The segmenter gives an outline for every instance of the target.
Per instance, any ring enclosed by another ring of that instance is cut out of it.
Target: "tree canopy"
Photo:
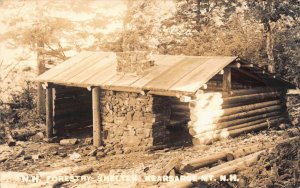
[[[34,51],[42,50],[43,54],[54,58],[63,60],[69,57],[68,52],[71,50],[75,51],[86,50],[121,51],[134,50],[149,50],[155,53],[165,54],[204,55],[230,55],[239,56],[261,66],[272,65],[277,73],[281,74],[295,83],[299,85],[299,75],[294,67],[299,68],[297,51],[299,42],[299,20],[300,6],[298,0],[264,0],[260,1],[250,0],[217,0],[213,1],[207,0],[179,0],[157,1],[134,0],[106,2],[89,0],[85,1],[81,0],[74,3],[63,3],[59,1],[43,1],[15,2],[3,1],[0,6],[15,10],[12,16],[1,19],[8,27],[7,31],[1,34],[0,39],[9,43],[11,47],[20,45],[28,47]],[[20,14],[21,10],[29,4],[37,7],[27,15]]]

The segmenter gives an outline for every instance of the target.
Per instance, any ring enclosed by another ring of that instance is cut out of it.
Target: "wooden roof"
[[[100,86],[101,88],[119,91],[128,91],[139,92],[143,91],[160,92],[186,93],[190,94],[194,93],[204,84],[225,67],[236,60],[238,57],[218,56],[183,56],[161,55],[154,55],[155,65],[144,75],[139,76],[117,73],[116,70],[116,58],[115,53],[109,52],[88,52],[84,51],[42,74],[36,80],[40,82],[44,82],[72,86],[85,87],[96,86]]]
[[[188,93],[194,93],[204,84],[227,65],[234,61],[238,57],[220,57],[182,56],[160,55],[154,56],[155,64],[145,75],[139,76],[116,73],[116,58],[114,53],[108,52],[82,52],[77,55],[60,64],[41,75],[36,80],[40,82],[47,82],[59,84],[84,87],[95,86],[99,86],[105,89],[118,90],[129,90],[140,91],[144,90],[157,91],[170,91]]]

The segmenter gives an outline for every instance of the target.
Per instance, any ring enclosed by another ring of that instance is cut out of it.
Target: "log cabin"
[[[54,134],[63,134],[66,127],[78,127],[92,124],[93,145],[101,146],[122,152],[145,150],[149,147],[163,145],[174,139],[189,139],[191,144],[208,144],[224,138],[236,136],[243,133],[265,129],[276,126],[287,120],[284,97],[287,90],[296,87],[284,79],[238,57],[218,56],[153,55],[143,51],[112,53],[114,52],[90,52],[84,51],[49,70],[37,77],[36,81],[42,83],[46,93],[46,135],[51,138]],[[176,132],[176,127],[184,127]]]

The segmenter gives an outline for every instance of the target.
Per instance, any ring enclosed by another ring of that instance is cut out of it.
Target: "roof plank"
[[[84,70],[88,68],[102,59],[109,55],[106,53],[93,53],[92,55],[77,63],[73,65],[73,66],[69,68],[59,75],[55,77],[55,80],[64,80],[68,83],[70,83],[68,80],[75,77]]]
[[[179,91],[184,91],[195,92],[204,84],[227,65],[234,61],[236,57],[216,57],[208,59],[204,64],[203,62],[200,66],[193,70],[179,81],[171,87],[168,89],[172,90]]]
[[[74,64],[81,62],[81,61],[90,56],[93,54],[92,52],[84,51],[70,58],[62,63],[58,65],[57,65],[44,73],[37,78],[41,81],[47,81],[52,80],[58,75],[59,75],[69,68],[73,66],[74,66]]]
[[[99,61],[94,62],[91,66],[87,67],[85,70],[80,72],[79,74],[68,80],[67,81],[71,83],[84,83],[90,78],[94,76],[97,76],[103,72],[104,72],[110,67],[112,63],[115,59],[114,54],[113,55],[112,53],[107,56],[103,58]]]
[[[84,81],[86,83],[90,85],[101,86],[106,82],[116,76],[117,73],[116,68],[116,64],[114,61],[108,68],[101,71],[101,73],[93,75],[93,76]]]
[[[162,76],[157,77],[146,85],[144,87],[150,90],[154,88],[160,89],[163,90],[167,90],[174,84],[187,74],[198,67],[204,62],[208,59],[203,57],[197,58],[189,57],[185,57],[180,61],[178,62],[167,71],[162,74],[160,75]]]
[[[160,58],[156,59],[154,67],[145,75],[141,77],[130,85],[132,87],[138,88],[142,88],[148,83],[157,77],[158,77],[164,72],[168,70],[172,65],[177,63],[178,62],[184,58],[175,58],[171,56],[163,56]],[[165,64],[165,62],[169,62],[169,64]]]

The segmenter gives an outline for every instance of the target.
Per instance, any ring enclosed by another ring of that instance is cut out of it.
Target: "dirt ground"
[[[37,141],[31,136],[28,141],[17,141],[16,146],[10,147],[5,144],[0,144],[0,159],[8,157],[7,161],[1,162],[0,171],[8,171],[25,172],[30,174],[61,169],[65,167],[88,166],[93,167],[93,172],[87,176],[92,178],[88,181],[68,182],[61,186],[68,187],[136,187],[137,182],[119,181],[98,181],[99,176],[103,174],[108,175],[131,175],[145,176],[153,174],[158,171],[169,162],[173,158],[179,158],[184,161],[188,161],[203,156],[209,155],[229,149],[239,148],[257,143],[261,143],[270,141],[277,142],[281,140],[287,135],[286,131],[268,130],[253,134],[248,134],[238,137],[216,142],[211,145],[205,146],[184,147],[173,149],[165,149],[153,151],[139,152],[124,154],[105,153],[105,151],[102,147],[98,148],[92,147],[91,137],[81,138],[77,144],[70,146],[63,146],[59,144],[59,139],[50,144],[44,140]],[[243,184],[249,187],[273,187],[270,185],[278,185],[278,187],[284,187],[294,185],[298,183],[299,155],[298,151],[299,143],[290,143],[286,145],[280,145],[273,150],[261,157],[257,164],[239,175],[244,180],[238,183],[228,183],[224,184],[214,183],[207,183],[205,187],[239,187]],[[33,183],[28,183],[17,187],[24,186],[38,187],[40,185]],[[27,156],[34,156],[39,155],[35,160]],[[274,176],[274,169],[277,169],[276,173]],[[2,184],[1,188],[5,186],[7,184]],[[225,161],[219,161],[220,164]],[[93,153],[96,148],[97,151]]]
[[[179,158],[183,163],[197,158],[211,155],[228,149],[237,149],[253,145],[259,143],[272,142],[276,143],[288,137],[289,133],[286,126],[281,127],[282,130],[266,130],[255,133],[250,133],[234,138],[218,141],[210,145],[202,146],[191,146],[161,149],[160,150],[119,154],[112,152],[107,152],[104,147],[96,148],[92,145],[92,130],[80,130],[78,135],[71,132],[64,132],[64,136],[50,140],[45,139],[45,126],[43,118],[37,117],[34,106],[29,102],[34,100],[35,94],[30,86],[22,91],[21,95],[17,95],[13,96],[13,103],[9,105],[9,108],[4,106],[0,109],[2,113],[2,122],[11,126],[13,136],[17,139],[16,145],[10,147],[5,143],[4,136],[4,132],[0,131],[0,173],[15,172],[22,172],[30,175],[34,175],[41,172],[51,172],[68,168],[83,167],[92,167],[93,171],[83,176],[89,178],[81,181],[69,181],[57,187],[146,187],[153,186],[153,184],[144,184],[134,181],[105,181],[99,178],[110,175],[129,175],[141,177],[145,177],[154,174],[167,165],[172,159]],[[245,171],[238,174],[239,182],[203,182],[202,187],[294,187],[299,184],[299,163],[300,155],[298,151],[299,146],[299,142],[278,145],[275,149],[263,154],[259,159],[257,163],[250,167]],[[53,187],[53,184],[44,184],[29,182],[14,183],[1,181],[0,175],[0,187]],[[70,139],[76,138],[78,143],[68,146],[60,145],[60,140],[66,138]],[[226,162],[220,160],[216,165]]]

